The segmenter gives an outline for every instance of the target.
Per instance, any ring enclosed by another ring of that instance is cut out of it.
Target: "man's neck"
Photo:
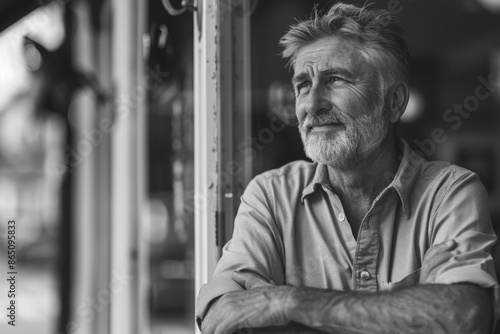
[[[354,168],[347,170],[328,166],[330,184],[339,197],[348,201],[355,200],[367,201],[371,203],[375,198],[390,182],[382,176],[389,172],[395,175],[399,164],[397,158],[395,139],[395,135],[388,135],[380,147],[373,152]]]

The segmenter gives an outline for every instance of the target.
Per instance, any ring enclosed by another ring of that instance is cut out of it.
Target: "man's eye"
[[[299,92],[302,90],[300,89],[307,88],[310,86],[310,83],[306,81],[304,82],[303,82],[297,85],[297,91]]]
[[[329,78],[329,82],[328,82],[329,84],[335,82],[340,81],[343,79],[341,78],[336,76],[332,76]]]

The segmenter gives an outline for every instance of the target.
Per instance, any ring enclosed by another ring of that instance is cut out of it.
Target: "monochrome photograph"
[[[0,2],[0,261],[2,272],[0,307],[3,311],[0,334],[206,334],[324,333],[343,334],[500,334],[500,251],[497,240],[500,232],[500,0],[4,0]]]

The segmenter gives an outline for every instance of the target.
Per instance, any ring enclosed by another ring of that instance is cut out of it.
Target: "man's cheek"
[[[378,105],[379,97],[374,89],[368,85],[361,84],[356,86],[352,85],[348,85],[348,89],[352,96],[351,99],[353,102],[357,102],[362,104],[366,108],[372,108]]]

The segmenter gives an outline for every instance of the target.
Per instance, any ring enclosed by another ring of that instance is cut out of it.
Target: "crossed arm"
[[[285,313],[288,319],[316,328],[329,333],[391,333],[486,333],[490,324],[490,313],[489,299],[486,291],[471,285],[420,285],[394,292],[364,295],[331,291],[320,291],[308,288],[295,289],[291,294],[291,304]]]
[[[426,283],[432,281],[433,269],[451,257],[448,251],[454,247],[454,243],[444,243],[435,246],[429,251],[424,259],[419,285],[394,291],[372,294],[336,291],[303,287],[279,286],[271,285],[253,274],[234,272],[232,278],[247,290],[227,293],[218,299],[209,310],[202,324],[202,333],[207,334],[216,334],[231,333],[242,328],[255,328],[271,326],[281,326],[294,322],[322,331],[332,333],[487,333],[492,323],[492,307],[490,297],[487,291],[475,285],[462,284],[448,285]]]

